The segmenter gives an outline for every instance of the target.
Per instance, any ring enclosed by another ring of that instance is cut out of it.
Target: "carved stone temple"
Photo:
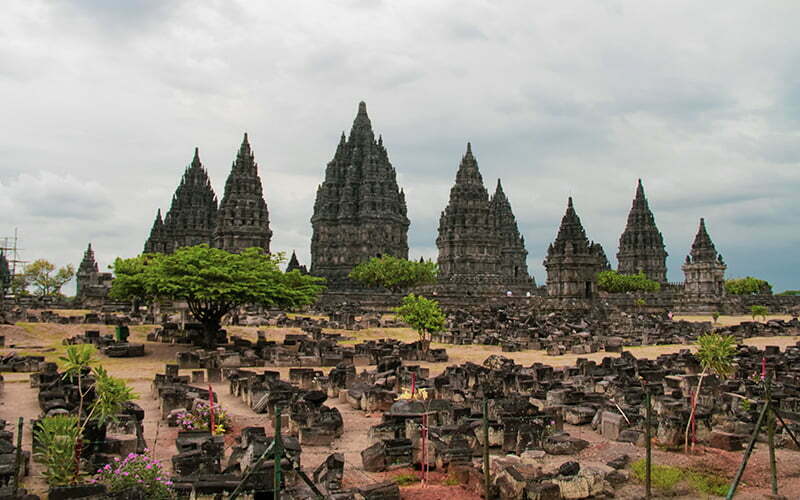
[[[76,299],[85,305],[99,305],[103,303],[107,297],[110,289],[113,277],[112,273],[108,272],[100,272],[91,243],[89,243],[82,260],[75,275],[76,279]]]
[[[718,253],[706,229],[705,222],[701,217],[698,231],[693,242],[690,253],[687,257],[682,267],[685,277],[684,295],[688,298],[699,298],[720,297],[724,295],[724,274],[727,267],[724,263],[722,255]]]
[[[544,262],[547,273],[547,291],[549,296],[577,298],[592,298],[597,294],[596,280],[595,276],[599,271],[611,269],[601,244],[590,242],[574,207],[570,196],[566,212],[562,219],[555,241],[549,245],[548,252]]]
[[[494,196],[490,199],[469,143],[457,171],[455,183],[451,189],[448,205],[441,213],[437,238],[439,275],[439,288],[443,290],[467,287],[473,291],[484,291],[489,289],[526,291],[532,289],[533,283],[528,274],[526,259],[527,253],[509,202],[499,181]]]
[[[347,276],[354,266],[375,256],[390,255],[400,258],[408,258],[408,232],[409,222],[404,192],[398,187],[395,171],[381,137],[376,140],[365,104],[361,101],[348,138],[343,133],[332,160],[327,164],[324,181],[317,190],[312,219],[311,263],[310,274],[328,279],[328,287],[335,290],[356,288]]]
[[[173,196],[170,208],[163,218],[159,208],[143,250],[148,253],[171,253],[181,247],[206,244],[236,253],[248,247],[259,247],[269,252],[272,233],[269,226],[269,215],[255,161],[246,133],[225,185],[225,194],[219,206],[206,169],[201,162],[197,147],[191,163],[187,168]]]
[[[258,172],[258,168],[246,132],[226,182],[224,194],[218,209],[214,237],[214,246],[233,253],[238,253],[247,248],[258,247],[269,253],[272,234],[269,223],[269,211],[263,196],[262,184]]]
[[[640,178],[637,185],[635,197],[628,217],[626,227],[619,240],[619,250],[617,254],[618,266],[618,272],[622,274],[637,274],[642,271],[649,279],[662,283],[667,283],[666,252],[662,235],[656,225],[654,216],[649,207],[642,183]]]

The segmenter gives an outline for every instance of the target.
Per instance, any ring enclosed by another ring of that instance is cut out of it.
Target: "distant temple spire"
[[[642,271],[649,279],[666,284],[667,278],[666,259],[667,255],[662,235],[656,226],[655,219],[648,205],[641,179],[639,179],[631,209],[628,215],[627,223],[619,241],[619,252],[617,253],[618,271],[623,274],[637,274]]]
[[[528,253],[525,247],[524,237],[520,234],[517,222],[510,203],[502,187],[501,181],[498,177],[495,193],[489,201],[490,208],[500,243],[500,267],[504,283],[531,287],[535,284],[528,273],[527,258]]]
[[[724,262],[722,257],[717,251],[707,231],[704,219],[701,217],[698,229],[689,253],[682,268],[685,276],[684,293],[689,297],[705,299],[717,299],[724,295],[724,274],[727,267]]]

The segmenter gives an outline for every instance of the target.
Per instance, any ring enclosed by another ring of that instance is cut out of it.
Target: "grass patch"
[[[712,495],[721,496],[726,496],[729,486],[729,482],[723,477],[695,471],[689,471],[687,475],[689,483],[696,491]]]
[[[684,471],[678,467],[663,465],[659,465],[653,464],[651,472],[651,485],[660,490],[670,491],[683,479]],[[643,482],[645,478],[645,460],[641,459],[631,464],[631,468],[636,478]]]
[[[721,475],[681,468],[674,466],[652,464],[651,483],[657,489],[667,492],[672,491],[680,483],[684,481],[697,493],[716,496],[726,496],[729,486],[729,479]],[[645,460],[641,459],[631,463],[631,468],[634,475],[639,481],[644,481],[645,473]]]
[[[441,484],[444,486],[457,486],[461,483],[460,482],[454,475],[450,474],[447,478],[443,480]]]
[[[407,486],[421,481],[416,474],[412,473],[404,473],[393,477],[392,479],[400,486]]]

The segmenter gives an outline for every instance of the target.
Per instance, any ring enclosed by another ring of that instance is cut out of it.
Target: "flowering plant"
[[[100,483],[106,485],[110,494],[117,493],[132,487],[143,490],[146,494],[148,499],[169,500],[176,498],[169,475],[164,469],[160,461],[149,456],[146,449],[144,454],[130,453],[123,459],[115,458],[114,462],[110,463],[99,469],[93,478],[88,482],[93,483]]]
[[[183,430],[208,430],[211,423],[211,407],[209,403],[205,401],[197,401],[194,405],[192,410],[180,412],[177,416],[177,420],[179,427]],[[227,433],[230,429],[230,420],[225,409],[218,404],[213,404],[214,424],[213,434],[217,435]]]

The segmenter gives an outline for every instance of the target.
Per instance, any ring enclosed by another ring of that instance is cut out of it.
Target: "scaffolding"
[[[4,237],[0,237],[2,241],[2,246],[0,246],[0,255],[4,256],[9,265],[10,275],[10,280],[13,281],[17,274],[17,266],[20,265],[20,273],[22,270],[22,265],[28,262],[19,259],[19,241],[18,228],[14,228],[14,236]],[[5,292],[0,295],[0,301],[4,298]]]

